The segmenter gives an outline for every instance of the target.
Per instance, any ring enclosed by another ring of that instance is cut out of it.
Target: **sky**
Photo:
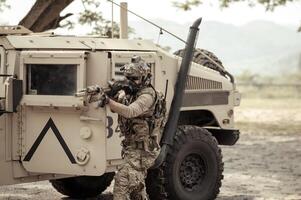
[[[124,1],[129,3],[129,9],[149,19],[163,19],[177,22],[181,24],[194,21],[198,17],[202,16],[204,20],[211,21],[216,21],[236,25],[242,25],[254,20],[266,20],[285,25],[297,26],[301,24],[301,2],[289,3],[284,7],[279,7],[273,12],[266,12],[264,7],[260,5],[251,8],[245,3],[236,3],[231,5],[230,8],[220,9],[218,5],[218,0],[203,1],[206,3],[187,12],[178,9],[172,6],[172,0],[153,0],[149,1],[143,0],[116,0],[117,3]],[[11,25],[17,24],[29,10],[35,1],[36,0],[7,0],[11,7],[11,9],[0,13],[0,22],[1,24],[5,23]],[[111,19],[111,4],[105,0],[100,0],[102,5],[100,10],[106,18]],[[76,0],[63,12],[79,13],[83,8],[82,4],[80,0]],[[119,21],[119,9],[115,5],[114,12],[114,20]],[[132,15],[129,15],[129,20],[135,21],[140,19],[138,19]],[[185,0],[177,0],[181,2]]]

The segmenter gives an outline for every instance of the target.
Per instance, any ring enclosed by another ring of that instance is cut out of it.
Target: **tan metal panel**
[[[157,46],[150,41],[144,40],[137,40],[115,39],[110,39],[87,37],[54,37],[32,36],[6,36],[7,40],[11,43],[14,48],[21,49],[70,49],[93,50],[126,50],[149,51],[157,51]]]
[[[47,173],[53,173],[77,175],[100,175],[105,172],[106,164],[106,145],[105,116],[104,111],[99,110],[98,115],[92,117],[100,120],[98,121],[81,121],[81,111],[76,111],[68,109],[37,107],[26,107],[26,115],[24,119],[22,119],[26,127],[22,134],[25,136],[25,140],[26,153],[22,155],[22,162],[26,170],[30,172]],[[91,134],[89,137],[82,137],[82,130],[84,129],[89,130]],[[86,160],[80,160],[81,156],[86,157],[90,157]],[[51,120],[54,123],[49,127],[47,126]],[[86,149],[86,152],[81,151]]]
[[[64,96],[46,95],[24,95],[22,100],[21,103],[22,104],[29,106],[37,106],[56,107],[72,107],[76,108],[84,106],[83,105],[83,101],[79,98],[78,98],[71,96]]]
[[[8,37],[2,36],[0,38],[0,45],[4,47],[6,50],[13,49],[15,48],[9,43],[9,42],[7,38]]]
[[[0,35],[5,35],[20,34],[20,35],[23,34],[29,34],[33,32],[23,26],[19,25],[16,26],[0,26]]]
[[[82,41],[77,38],[73,37],[51,37],[31,36],[7,36],[7,38],[9,42],[14,48],[21,49],[65,49],[63,48],[70,49],[80,49],[87,50],[91,48],[82,43],[80,42]]]
[[[37,173],[54,173],[76,175],[100,175],[104,173],[106,168],[106,114],[104,109],[96,109],[96,105],[91,104],[83,108],[83,99],[72,96],[38,95],[24,95],[21,103],[23,115],[22,122],[22,134],[24,138],[23,143],[25,149],[22,154],[23,165],[27,171]],[[22,80],[26,80],[26,64],[75,64],[78,66],[77,75],[77,90],[86,87],[86,70],[90,75],[91,72],[96,73],[98,68],[100,73],[107,74],[107,67],[106,62],[107,58],[107,54],[102,52],[96,55],[91,56],[82,51],[23,51],[21,55],[21,68],[20,72]],[[105,67],[101,68],[95,61],[89,70],[86,69],[86,56],[90,58],[102,58]],[[91,80],[96,84],[102,84],[106,83],[106,79]],[[93,77],[98,78],[101,76],[94,76]]]
[[[124,50],[143,51],[155,51],[157,50],[157,46],[153,43],[151,41],[145,40],[134,40],[118,39],[114,39],[94,38],[85,38],[81,40],[83,41],[83,43],[90,47],[93,50]]]

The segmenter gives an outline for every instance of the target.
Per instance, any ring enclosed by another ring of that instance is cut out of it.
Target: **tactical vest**
[[[136,118],[128,119],[121,116],[118,117],[118,121],[121,133],[125,138],[123,141],[123,146],[125,149],[131,147],[129,148],[143,149],[147,151],[152,151],[155,149],[159,149],[160,147],[158,143],[159,135],[162,131],[164,125],[165,119],[165,115],[166,109],[165,100],[162,93],[158,92],[152,87],[145,87],[137,92],[137,94],[127,97],[125,105],[129,105],[135,101],[138,97],[144,94],[148,94],[153,97],[154,101],[151,107],[144,113]]]

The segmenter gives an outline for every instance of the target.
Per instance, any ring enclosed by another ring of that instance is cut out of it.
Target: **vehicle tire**
[[[216,139],[205,129],[194,126],[180,126],[177,130],[173,145],[168,152],[167,157],[163,165],[159,169],[149,170],[146,182],[146,188],[151,200],[167,199],[172,200],[203,200],[214,199],[217,197],[223,176],[223,166],[221,150],[218,146]]]
[[[213,53],[209,51],[204,49],[199,49],[199,48],[194,51],[193,59],[193,63],[194,62],[198,64],[202,65],[211,69],[219,71],[217,70],[218,66],[213,62],[205,56],[203,54],[207,55],[209,57],[214,61],[224,68],[222,63],[220,59]],[[183,57],[184,53],[184,49],[183,49],[176,51],[174,54],[178,56]]]
[[[62,179],[50,180],[51,183],[54,188],[60,193],[67,196],[74,198],[84,198],[95,197],[105,191],[108,186],[110,186],[112,180],[113,180],[115,173],[113,172],[111,173],[107,173],[101,176],[83,176],[67,178]]]

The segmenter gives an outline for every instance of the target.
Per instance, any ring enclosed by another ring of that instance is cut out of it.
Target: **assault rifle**
[[[90,103],[103,100],[106,96],[114,99],[116,98],[116,94],[121,90],[122,90],[127,94],[132,94],[136,92],[137,90],[133,82],[126,79],[122,80],[115,81],[113,80],[108,82],[109,87],[104,88],[98,85],[93,85],[81,90],[76,93],[75,94],[76,97],[82,97],[86,98],[88,103]]]

